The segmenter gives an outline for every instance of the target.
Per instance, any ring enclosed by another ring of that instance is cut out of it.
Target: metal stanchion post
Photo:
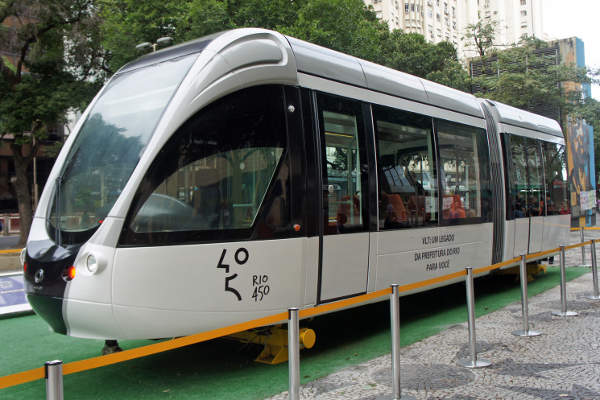
[[[523,329],[512,332],[515,336],[527,337],[538,336],[542,334],[537,331],[529,330],[528,313],[528,294],[527,287],[528,283],[527,280],[526,255],[521,255],[520,268],[521,293],[522,303]]]
[[[300,373],[299,369],[300,365],[299,356],[299,308],[288,308],[288,353],[289,375],[289,400],[300,400]]]
[[[589,299],[596,300],[600,300],[600,294],[598,284],[597,258],[596,251],[596,246],[595,239],[591,239],[591,254],[592,266],[593,288],[593,295],[589,296],[585,296]]]
[[[401,394],[400,363],[400,317],[399,294],[398,285],[396,284],[391,285],[392,291],[390,298],[391,336],[392,334],[392,382],[393,400],[401,400],[414,399],[414,397]]]
[[[584,266],[586,265],[585,258],[585,246],[583,246],[581,247],[582,259],[582,266]],[[581,226],[580,229],[580,236],[581,242],[582,244],[585,240],[584,233],[584,226]]]
[[[46,398],[48,400],[63,400],[64,396],[63,391],[63,375],[62,370],[63,362],[59,360],[55,360],[53,361],[49,361],[45,363]]]
[[[561,296],[561,311],[553,311],[551,315],[560,316],[577,316],[579,313],[572,311],[567,311],[566,279],[565,266],[565,246],[560,246],[560,274],[561,280],[560,284]]]
[[[487,360],[477,358],[476,344],[475,323],[474,287],[473,278],[472,267],[467,267],[466,270],[467,274],[466,281],[466,291],[468,314],[469,340],[471,355],[471,359],[462,359],[457,361],[459,365],[469,368],[478,368],[490,366],[491,362]]]

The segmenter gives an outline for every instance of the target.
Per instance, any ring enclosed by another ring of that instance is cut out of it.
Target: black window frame
[[[277,239],[305,236],[306,232],[304,228],[305,218],[302,211],[306,205],[300,203],[294,205],[292,199],[297,195],[298,190],[302,190],[306,183],[298,180],[302,173],[291,168],[303,167],[303,151],[297,134],[302,128],[302,122],[300,98],[297,89],[280,85],[260,85],[243,89],[224,96],[198,111],[180,126],[160,150],[142,180],[135,194],[124,223],[117,247],[143,247],[209,243]],[[174,146],[178,138],[186,135],[185,129],[204,113],[209,112],[224,103],[233,96],[243,91],[261,90],[266,89],[281,91],[280,110],[284,128],[285,147],[266,189],[264,198],[251,226],[245,228],[177,231],[135,232],[131,229],[131,224],[137,213],[151,193],[155,190],[157,184],[148,182],[157,169],[161,168],[158,164],[161,156],[170,145]],[[274,187],[284,164],[287,164],[288,172],[287,178],[290,186],[289,193],[290,201],[287,206],[289,221],[287,228],[266,236],[257,229],[258,224],[264,220],[274,197]],[[292,227],[297,224],[301,227],[297,230]],[[291,181],[295,176],[295,182]]]
[[[541,140],[540,145],[542,149],[542,157],[544,169],[545,201],[546,211],[546,216],[553,215],[560,215],[571,214],[570,194],[570,190],[568,177],[564,180],[560,180],[566,187],[566,199],[564,199],[568,213],[561,213],[561,209],[555,206],[554,210],[558,209],[558,211],[551,214],[548,211],[548,196],[551,192],[551,188],[549,184],[553,181],[546,175],[547,171],[546,167],[548,151],[543,147],[551,145],[558,149],[559,145],[562,148],[556,152],[562,152],[564,158],[564,162],[562,162],[562,166],[567,173],[568,174],[567,149],[566,144]]]
[[[481,208],[482,211],[481,216],[477,217],[453,218],[455,219],[445,218],[443,214],[443,191],[445,186],[442,185],[442,172],[438,173],[438,202],[440,227],[467,225],[478,224],[492,222],[491,200],[487,202],[487,208],[485,205],[484,199],[486,196],[491,199],[492,194],[491,187],[491,175],[490,171],[492,167],[491,162],[490,147],[488,137],[489,134],[486,128],[470,125],[464,123],[436,118],[434,118],[434,130],[436,141],[438,171],[442,169],[441,162],[440,147],[438,134],[439,132],[439,123],[441,122],[464,126],[470,129],[477,129],[481,130],[482,140],[478,141],[478,145],[485,147],[485,155],[487,159],[486,168],[480,168],[479,180],[480,184],[484,181],[483,174],[487,173],[488,188],[485,190],[488,194],[484,194],[484,190],[480,188]],[[478,151],[483,149],[479,148]]]
[[[538,216],[558,215],[556,214],[548,214],[548,189],[546,173],[546,155],[544,151],[544,145],[549,144],[557,146],[562,146],[566,153],[566,144],[561,144],[556,142],[545,140],[542,138],[535,138],[507,132],[503,132],[502,137],[506,162],[505,168],[506,196],[506,208],[507,206],[506,220],[511,220],[532,217],[528,214],[522,217],[514,217],[514,209],[515,205],[513,200],[512,191],[512,166],[512,153],[512,136],[518,137],[518,138],[535,142],[538,153],[540,156],[542,177],[544,210],[543,214]],[[527,165],[527,185],[528,191],[531,190],[530,174],[529,169],[529,165]],[[570,214],[570,191],[567,183],[567,204]],[[566,164],[565,167],[568,171]]]
[[[379,231],[385,231],[411,229],[417,229],[430,228],[439,226],[440,215],[439,200],[438,154],[437,139],[434,130],[434,122],[432,117],[428,115],[416,113],[401,109],[383,105],[375,104],[371,106],[372,112],[372,116],[374,135],[375,153],[377,161],[377,196],[380,204],[382,200],[382,190],[381,179],[383,179],[382,163],[380,161],[380,156],[379,139],[377,127],[377,123],[378,119],[375,112],[390,112],[403,114],[401,118],[414,119],[422,119],[422,126],[429,125],[429,133],[432,146],[432,168],[433,180],[435,183],[435,197],[437,200],[436,219],[420,225],[412,225],[408,224],[404,226],[387,227],[379,226],[379,221],[381,218],[379,210],[377,222]],[[379,203],[376,208],[379,208]]]
[[[368,137],[373,128],[369,128],[368,125],[372,125],[371,121],[367,121],[364,108],[365,103],[359,100],[325,92],[314,91],[313,101],[317,125],[316,132],[320,144],[317,156],[320,160],[321,169],[319,170],[321,186],[319,194],[323,199],[319,207],[323,226],[321,227],[322,235],[326,236],[331,235],[357,233],[370,231],[371,219],[370,202],[371,198],[370,193],[372,185],[370,185],[370,157],[369,153],[373,152],[372,147],[369,143],[372,139]],[[334,112],[350,114],[356,116],[356,121],[359,155],[361,164],[359,168],[361,177],[361,186],[362,190],[361,199],[361,206],[362,224],[359,226],[346,227],[343,232],[329,232],[327,228],[327,222],[328,216],[324,213],[329,210],[329,203],[325,208],[325,197],[323,193],[327,184],[324,180],[327,176],[327,166],[324,162],[326,149],[325,130],[323,111],[330,110]],[[341,109],[337,109],[322,107],[323,104],[332,101],[338,101],[344,104]]]

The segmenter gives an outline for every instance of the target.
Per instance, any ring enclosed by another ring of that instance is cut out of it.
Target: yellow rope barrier
[[[0,250],[0,254],[18,254],[20,253],[22,249],[7,249],[3,250]]]

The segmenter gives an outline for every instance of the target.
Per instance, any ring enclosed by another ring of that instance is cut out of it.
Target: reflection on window
[[[379,197],[379,229],[388,229],[421,226],[437,222],[437,189],[434,165],[431,119],[396,110],[380,107],[373,108],[375,122],[378,153]]]
[[[134,231],[141,232],[191,230],[240,229],[252,226],[270,181],[282,155],[283,148],[245,148],[215,154],[192,162],[182,167],[162,182],[149,197],[140,210],[134,222]]]
[[[567,164],[566,159],[565,146],[558,144],[542,142],[542,149],[544,161],[546,184],[546,199],[547,215],[570,214],[568,185],[567,180]]]
[[[356,116],[328,111],[323,111],[325,142],[325,157],[326,161],[328,193],[327,195],[328,215],[327,223],[329,232],[341,233],[353,228],[362,227],[363,223],[362,216],[360,167],[360,157],[358,144]]]
[[[285,150],[285,124],[283,110],[282,89],[275,87],[259,87],[238,92],[210,106],[196,115],[179,130],[161,152],[145,180],[152,188],[141,187],[148,192],[131,225],[132,231],[136,233],[185,231],[223,231],[249,228],[255,225],[263,232],[270,229],[272,232],[289,224],[289,196],[287,163],[279,168],[279,175],[275,175]],[[273,180],[270,204],[263,205],[267,190]],[[257,218],[260,208],[266,209],[265,216],[258,225]]]
[[[531,216],[541,216],[545,215],[543,174],[541,156],[538,141],[533,139],[518,136],[514,135],[510,135],[510,145],[512,164],[511,172],[510,191],[511,208],[513,218],[523,218]]]
[[[442,190],[442,211],[443,219],[452,223],[459,223],[473,218],[488,219],[490,199],[489,167],[486,132],[481,129],[444,121],[438,121],[438,135]]]
[[[146,145],[150,139],[161,116],[178,86],[197,57],[197,54],[153,65],[117,75],[111,80],[89,113],[70,150],[61,173],[62,181],[56,186],[51,212],[50,223],[53,227],[60,226],[62,231],[74,233],[81,232],[97,227],[106,216],[120,194],[137,164]],[[60,216],[60,224],[56,219]]]

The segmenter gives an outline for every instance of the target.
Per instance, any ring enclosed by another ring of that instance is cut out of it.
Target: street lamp
[[[171,37],[162,37],[158,39],[157,38],[156,43],[145,42],[141,43],[136,46],[136,50],[139,52],[148,52],[151,48],[153,53],[154,52],[159,48],[165,47],[169,45],[174,41]]]

